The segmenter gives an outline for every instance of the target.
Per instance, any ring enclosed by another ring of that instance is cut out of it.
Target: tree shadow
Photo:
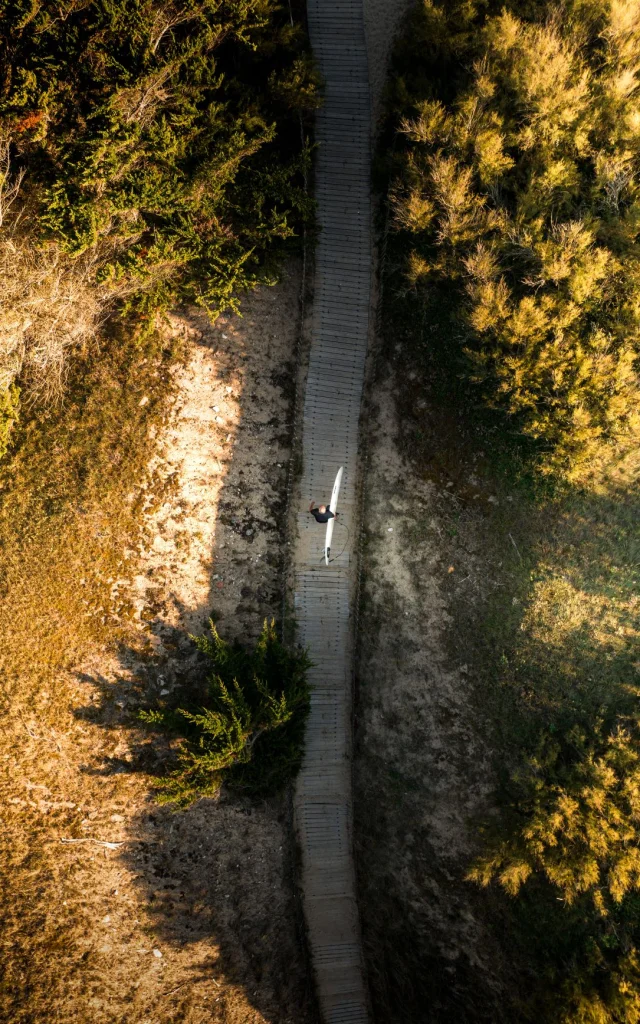
[[[121,864],[133,878],[152,923],[154,945],[178,951],[206,940],[215,944],[217,954],[193,965],[190,977],[194,982],[205,973],[218,985],[241,988],[250,1004],[272,1023],[315,1021],[314,998],[306,963],[303,917],[295,883],[296,848],[292,840],[291,802],[289,793],[258,801],[225,792],[217,799],[202,799],[183,811],[157,803],[152,790],[146,803],[126,825],[130,839],[117,854]],[[142,731],[135,717],[136,707],[151,704],[162,688],[152,655],[144,667],[148,685],[139,678],[133,684],[127,674],[112,681],[85,673],[82,678],[98,697],[76,711],[76,716],[108,730],[130,727],[127,756],[105,756],[84,766],[85,773],[103,776],[141,773],[146,779],[161,778],[172,765],[173,745],[171,739]],[[183,678],[176,672],[176,694],[184,686],[190,700],[196,700],[206,681],[206,662],[185,633],[179,640],[190,643],[199,660],[197,668],[191,666]],[[138,652],[123,650],[120,655],[127,661]]]

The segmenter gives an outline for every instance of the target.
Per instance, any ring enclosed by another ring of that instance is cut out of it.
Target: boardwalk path
[[[359,414],[367,346],[372,258],[370,228],[370,104],[362,0],[308,0],[311,41],[325,81],[325,103],[317,119],[316,194],[321,235],[317,246],[311,354],[304,409],[302,494],[304,498],[328,501],[337,467],[344,465],[339,521],[334,531],[333,551],[340,556],[327,568],[322,561],[324,530],[306,513],[300,513],[294,558],[295,606],[301,642],[308,647],[315,666],[311,671],[312,699],[304,763],[296,790],[296,822],[302,853],[302,876],[308,932],[320,1006],[325,1024],[363,1024],[368,1020],[351,843],[351,740],[354,564],[357,538],[356,477]]]

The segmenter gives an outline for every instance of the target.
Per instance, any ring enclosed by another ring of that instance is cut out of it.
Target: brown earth
[[[400,27],[402,17],[412,5],[412,0],[364,0],[365,34],[368,54],[373,120],[376,125],[382,113],[384,88],[387,76],[387,63],[394,38]]]
[[[473,507],[467,524],[464,569],[452,563],[460,508],[457,491],[466,489],[464,458],[455,424],[446,456],[438,450],[443,424],[434,425],[430,457],[420,460],[406,428],[416,414],[423,429],[427,390],[410,353],[391,343],[391,351],[374,352],[364,419],[364,529],[356,675],[354,802],[358,887],[364,943],[375,1020],[381,1024],[407,1024],[504,1021],[504,955],[486,925],[486,907],[463,877],[478,846],[476,817],[486,811],[494,780],[489,754],[477,725],[478,705],[472,666],[455,657],[456,603],[452,597],[452,579],[472,578],[472,601],[481,604],[486,592],[484,558],[474,553]],[[366,0],[364,7],[374,123],[382,117],[388,54],[411,0]],[[448,477],[458,460],[453,481]]]
[[[115,553],[120,570],[110,583],[98,642],[84,638],[71,659],[48,653],[47,686],[22,699],[17,688],[6,688],[0,758],[7,768],[0,789],[4,848],[1,1019],[12,1024],[126,1024],[224,1022],[228,1024],[304,1024],[315,1019],[306,965],[300,912],[294,888],[288,800],[283,796],[257,805],[229,799],[203,800],[179,814],[155,803],[152,778],[157,762],[150,739],[133,726],[130,708],[203,670],[189,634],[201,632],[212,614],[223,636],[253,640],[264,617],[280,616],[284,516],[298,322],[299,272],[295,266],[282,285],[257,291],[243,302],[244,317],[226,317],[212,326],[198,310],[172,319],[171,332],[182,337],[186,355],[173,380],[173,402],[164,426],[157,426],[147,484],[137,498],[143,519],[139,535]],[[69,592],[81,594],[87,581],[75,569]],[[2,656],[8,668],[12,647],[8,640]],[[101,511],[108,529],[109,507]],[[60,637],[66,636],[62,609]]]
[[[403,359],[381,361],[371,389],[367,436],[364,552],[357,677],[355,804],[359,890],[365,947],[376,1020],[383,1024],[430,1021],[503,1021],[503,954],[486,926],[486,895],[480,908],[477,889],[463,879],[478,842],[473,819],[486,810],[493,781],[490,757],[477,727],[478,707],[472,668],[454,656],[457,624],[452,617],[451,579],[472,575],[479,561],[469,547],[462,563],[453,564],[451,539],[458,513],[457,484],[438,468],[438,457],[417,465],[414,450],[405,444],[403,429],[420,388]]]

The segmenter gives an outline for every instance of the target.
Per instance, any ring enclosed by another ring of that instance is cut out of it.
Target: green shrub
[[[48,371],[60,378],[64,349],[88,341],[115,307],[130,312],[140,328],[152,324],[154,313],[178,301],[197,302],[214,314],[237,305],[239,293],[260,283],[273,283],[302,223],[312,216],[313,205],[303,185],[310,147],[301,137],[300,121],[317,103],[316,77],[301,29],[274,0],[71,0],[60,9],[39,0],[0,0],[0,262],[15,279],[0,303],[0,367],[36,369],[39,392]]]
[[[481,387],[486,402],[507,412],[518,429],[538,443],[541,469],[580,481],[640,438],[640,186],[640,92],[636,78],[640,49],[636,0],[570,2],[557,12],[547,4],[532,4],[529,22],[507,11],[482,18],[471,5],[422,4],[414,17],[411,40],[400,53],[420,62],[394,85],[401,146],[400,171],[391,189],[396,228],[406,236],[406,286],[425,297],[443,285],[454,287],[461,317],[455,344],[466,353],[465,375]],[[425,57],[417,57],[415,39],[429,39]]]
[[[212,660],[212,672],[203,706],[165,707],[140,712],[140,719],[152,727],[159,727],[181,737],[177,768],[161,782],[161,801],[187,805],[202,796],[217,794],[223,782],[250,795],[264,795],[277,791],[297,773],[301,760],[305,721],[310,707],[306,673],[309,663],[305,654],[285,648],[278,639],[274,623],[266,623],[254,649],[250,651],[237,644],[231,645],[221,639],[211,622],[211,637],[195,638],[198,648]]]

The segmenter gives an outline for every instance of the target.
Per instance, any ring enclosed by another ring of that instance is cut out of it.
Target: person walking
[[[315,509],[313,500],[309,506],[308,512],[312,514],[318,523],[323,524],[327,523],[331,519],[335,518],[340,514],[331,512],[330,507],[323,504],[321,504]]]

